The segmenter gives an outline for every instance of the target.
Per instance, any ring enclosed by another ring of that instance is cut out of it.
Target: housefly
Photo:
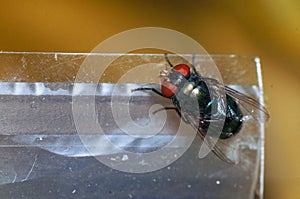
[[[165,60],[171,68],[161,71],[160,75],[162,78],[161,89],[160,91],[155,88],[149,87],[142,87],[131,90],[134,91],[132,92],[149,90],[163,97],[171,99],[172,103],[176,106],[172,107],[166,107],[163,109],[175,109],[184,121],[192,126],[197,132],[197,133],[205,142],[212,151],[216,155],[222,160],[228,163],[233,164],[237,162],[227,154],[228,148],[225,151],[226,144],[221,141],[223,140],[227,140],[239,133],[243,125],[244,117],[242,110],[245,111],[255,119],[259,121],[262,115],[267,120],[269,117],[268,110],[255,99],[220,83],[214,79],[201,76],[196,70],[194,65],[189,66],[186,64],[181,63],[174,66],[165,53]],[[217,114],[223,116],[223,126],[221,126],[221,132],[215,132],[216,136],[209,134],[207,137],[207,132],[211,124],[215,122],[215,117],[213,120],[212,106],[219,100],[218,95],[218,90],[222,90],[226,93],[224,95],[225,97],[224,110]],[[192,101],[196,101],[200,110],[196,111],[195,107],[190,105]]]

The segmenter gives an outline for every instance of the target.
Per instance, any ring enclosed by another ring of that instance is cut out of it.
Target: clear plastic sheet
[[[155,83],[155,87],[159,88],[159,80],[158,75],[164,61],[164,55],[125,55],[113,62],[99,81],[96,87],[96,92],[92,93],[94,85],[87,82],[82,82],[77,84],[78,91],[74,91],[74,81],[77,73],[82,63],[87,57],[92,56],[97,59],[107,59],[120,55],[104,54],[32,53],[0,53],[0,69],[8,75],[0,84],[0,111],[2,116],[0,122],[0,192],[3,197],[17,197],[24,196],[30,198],[42,195],[49,197],[108,198],[200,198],[262,198],[263,188],[263,159],[264,125],[263,121],[246,120],[240,133],[232,139],[229,143],[240,160],[239,164],[231,165],[221,161],[212,153],[202,160],[197,157],[202,140],[197,136],[191,145],[179,159],[164,168],[152,172],[135,174],[118,171],[102,164],[94,157],[102,156],[116,162],[128,161],[129,157],[120,151],[111,149],[109,145],[101,144],[103,139],[107,139],[126,150],[136,153],[148,153],[162,147],[168,148],[175,150],[185,147],[189,135],[180,136],[176,144],[170,146],[166,145],[174,138],[180,119],[175,111],[167,111],[167,119],[160,134],[149,139],[140,139],[133,136],[125,136],[114,121],[111,108],[111,98],[113,90],[118,88],[117,98],[114,103],[130,102],[133,120],[141,125],[149,123],[149,111],[154,103],[167,107],[173,106],[171,101],[150,92],[140,92],[132,94],[131,89]],[[256,98],[263,103],[261,72],[258,58],[226,55],[213,55],[212,57],[219,68],[225,84],[241,92]],[[78,135],[72,112],[73,95],[84,96],[95,95],[96,111],[99,122],[106,135],[93,134]],[[122,75],[138,65],[156,63],[151,69],[144,69],[145,74],[140,73],[142,81],[128,78],[122,82],[118,82]],[[12,68],[24,70],[29,76],[25,78],[21,73],[10,79],[13,72]],[[205,64],[207,56],[197,55],[195,61],[197,65]],[[87,148],[97,146],[97,153],[92,153]],[[191,59],[191,55],[185,55],[187,60]]]

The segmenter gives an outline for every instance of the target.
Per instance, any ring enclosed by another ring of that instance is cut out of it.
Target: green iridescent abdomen
[[[194,78],[194,82],[188,82],[184,85],[181,88],[176,94],[176,97],[173,98],[173,103],[177,104],[181,109],[182,112],[193,116],[194,119],[199,118],[199,126],[206,134],[209,127],[214,128],[209,120],[210,120],[212,108],[213,103],[216,103],[216,99],[211,99],[210,95],[209,90],[205,82],[201,80],[197,82]],[[224,115],[225,119],[223,128],[220,136],[218,131],[214,133],[218,134],[220,139],[226,139],[231,137],[239,132],[242,126],[243,121],[242,120],[243,116],[242,112],[240,108],[233,98],[226,94],[227,107],[226,105],[226,115]],[[195,110],[194,103],[197,98],[199,110],[197,113]],[[181,103],[185,106],[180,106]]]
[[[226,102],[227,102],[225,119],[223,128],[221,133],[219,136],[220,139],[226,139],[231,137],[239,132],[242,126],[243,121],[242,123],[243,114],[240,108],[233,98],[228,95],[226,95]],[[204,113],[206,117],[211,115],[211,109],[213,102],[214,104],[214,98],[212,101],[209,95],[207,95],[205,100],[201,99],[202,101],[206,101],[207,105],[205,109]],[[204,124],[202,128],[206,131],[208,130],[209,125],[212,125],[208,122],[204,122]]]

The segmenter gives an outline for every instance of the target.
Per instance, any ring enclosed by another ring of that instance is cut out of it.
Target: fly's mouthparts
[[[169,71],[167,69],[163,69],[165,70],[160,71],[160,77],[168,77],[169,75]]]

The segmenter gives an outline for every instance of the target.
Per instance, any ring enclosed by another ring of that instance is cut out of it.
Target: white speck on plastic
[[[172,168],[169,166],[166,168],[169,170]]]
[[[140,163],[138,164],[143,165],[150,165],[146,162],[145,161],[144,159],[138,162]]]
[[[76,189],[75,188],[72,192],[72,194],[75,194],[76,193]]]
[[[172,180],[169,178],[167,178],[167,181],[170,182]]]
[[[129,198],[133,198],[132,194],[128,194]]]
[[[129,156],[125,154],[124,156],[123,154],[122,161],[125,161],[129,159],[128,157]]]
[[[245,74],[246,74],[246,70],[241,70],[240,73],[241,76]]]
[[[186,186],[189,188],[193,187],[189,184]]]
[[[110,160],[115,161],[116,161],[116,158],[112,157],[111,156]]]
[[[27,64],[26,58],[24,57],[23,56],[21,60],[22,64],[22,67],[25,68],[26,68]]]
[[[220,180],[217,180],[216,183],[218,185],[221,183]]]
[[[156,179],[154,177],[153,182],[156,182]]]

